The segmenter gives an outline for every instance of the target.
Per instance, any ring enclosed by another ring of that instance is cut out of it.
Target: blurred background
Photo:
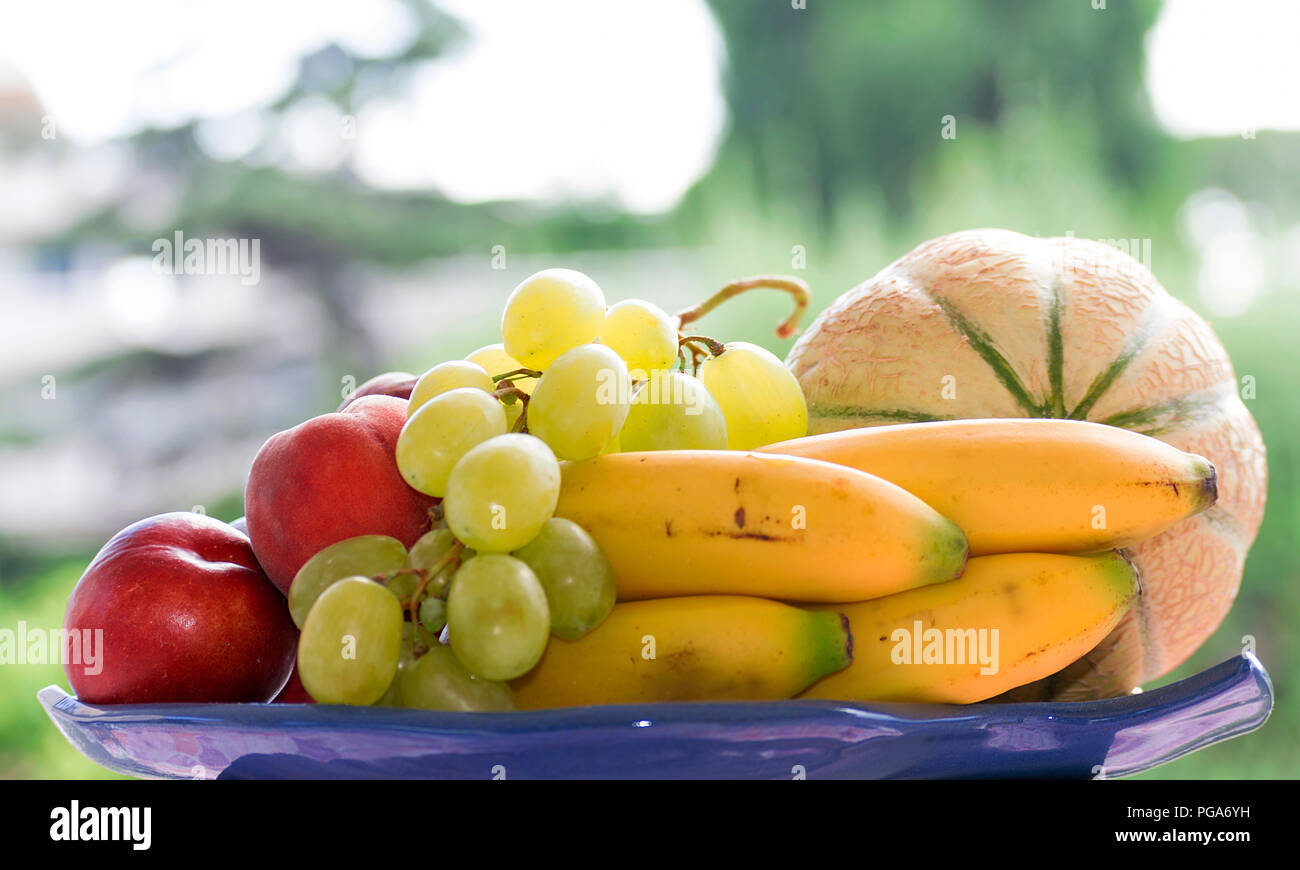
[[[1257,393],[1249,402],[1269,446],[1269,508],[1230,619],[1170,681],[1235,655],[1249,633],[1275,682],[1278,709],[1263,730],[1148,773],[1153,777],[1296,777],[1300,772],[1300,490],[1297,474],[1300,296],[1300,10],[1293,2],[943,0],[837,3],[794,0],[516,0],[229,0],[77,2],[7,5],[0,38],[0,628],[59,627],[68,594],[97,547],[128,522],[166,510],[201,510],[228,521],[240,515],[247,466],[268,435],[336,406],[345,389],[389,368],[416,372],[494,341],[502,302],[519,279],[546,265],[579,268],[598,280],[611,302],[636,295],[675,311],[740,275],[793,272],[812,284],[815,312],[926,238],[960,229],[997,225],[1033,235],[1128,240],[1170,291],[1210,320]],[[60,666],[0,665],[0,777],[108,777],[64,742],[34,700],[40,686],[67,683]],[[772,329],[787,310],[784,295],[755,293],[705,319],[708,333],[787,351]],[[245,240],[244,256],[157,269],[158,243],[196,239]]]

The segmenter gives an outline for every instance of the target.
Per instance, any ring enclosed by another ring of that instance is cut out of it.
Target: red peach
[[[272,437],[260,449],[251,468],[245,494],[246,523],[254,552],[268,577],[285,594],[298,570],[314,553],[338,541],[363,534],[389,535],[410,546],[430,528],[430,509],[439,501],[416,491],[405,482],[395,464],[395,443],[407,416],[407,400],[388,396],[365,396],[342,411],[321,415]]]

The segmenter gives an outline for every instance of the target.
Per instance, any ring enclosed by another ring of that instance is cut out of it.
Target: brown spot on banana
[[[794,537],[784,537],[757,531],[745,532],[728,528],[716,530],[702,530],[704,535],[711,537],[723,536],[739,540],[748,539],[770,542],[777,542],[788,543],[794,541]]]

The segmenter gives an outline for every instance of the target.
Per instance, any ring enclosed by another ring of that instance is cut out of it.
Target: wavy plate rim
[[[1255,655],[1247,651],[1182,680],[1138,694],[1097,701],[990,703],[966,705],[848,703],[828,700],[745,701],[602,705],[507,713],[455,713],[389,708],[299,704],[155,704],[103,706],[87,705],[54,684],[37,691],[38,700],[66,739],[91,760],[117,773],[150,777],[151,768],[127,756],[114,756],[105,737],[151,728],[191,729],[196,733],[325,730],[391,738],[423,735],[459,741],[504,741],[605,734],[609,740],[629,742],[640,738],[633,731],[666,740],[713,741],[720,747],[743,733],[766,729],[775,737],[802,724],[819,731],[861,731],[861,740],[843,740],[846,752],[884,735],[933,742],[935,754],[986,732],[996,739],[1028,741],[1028,749],[1007,746],[1008,768],[1024,774],[1009,757],[1033,749],[1034,738],[1056,747],[1061,734],[1111,735],[1111,743],[1092,771],[1111,778],[1136,774],[1262,727],[1273,709],[1273,689],[1268,673]],[[962,776],[960,761],[949,773]],[[868,774],[869,752],[860,763]],[[924,769],[925,745],[917,756]]]

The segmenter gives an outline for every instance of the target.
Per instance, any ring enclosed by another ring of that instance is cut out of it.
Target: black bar
[[[284,850],[296,861],[309,855],[332,859],[356,848],[375,857],[436,859],[442,843],[495,850],[530,844],[524,853],[643,862],[658,849],[670,854],[705,840],[725,850],[759,847],[769,860],[786,846],[796,855],[831,850],[868,860],[884,846],[913,848],[927,860],[946,855],[971,859],[992,846],[1029,857],[1031,848],[1085,854],[1103,847],[1116,853],[1198,849],[1224,856],[1282,840],[1279,829],[1291,808],[1284,801],[1291,785],[1278,782],[1105,781],[681,783],[653,782],[484,782],[11,782],[0,785],[0,796],[9,808],[1,827],[8,845],[40,849],[43,854],[112,853],[129,859],[141,854],[241,856]],[[85,825],[87,808],[149,807],[149,849],[134,850],[128,836],[115,841],[52,840],[57,821],[70,812],[75,800]],[[615,855],[610,844],[625,844]]]

